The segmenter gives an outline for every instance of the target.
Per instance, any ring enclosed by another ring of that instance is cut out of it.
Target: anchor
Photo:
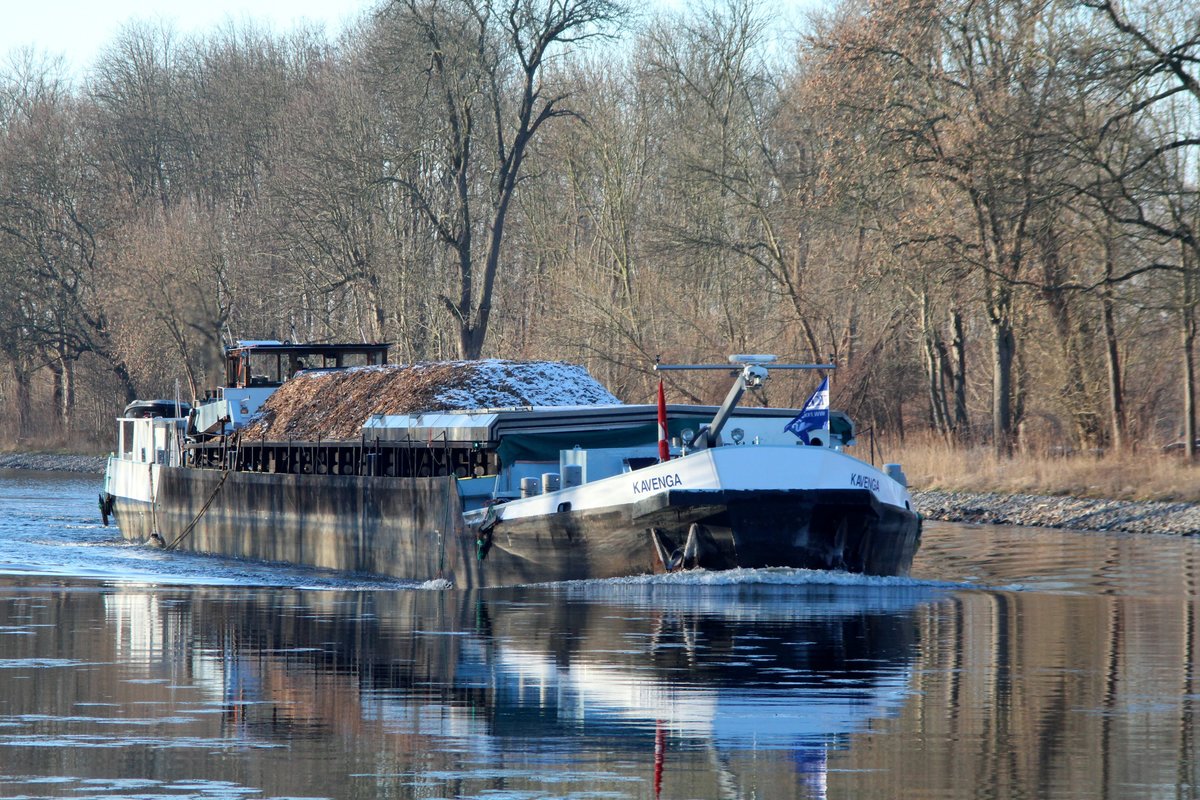
[[[683,569],[692,569],[698,567],[701,554],[704,530],[699,523],[692,523],[689,528],[688,536],[683,546],[668,550],[668,546],[664,542],[671,543],[659,529],[655,528],[650,530],[655,549],[666,572],[673,572]]]

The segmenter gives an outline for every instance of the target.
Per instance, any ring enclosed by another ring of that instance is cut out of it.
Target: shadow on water
[[[322,592],[219,589],[101,590],[12,587],[0,596],[0,685],[4,791],[80,794],[91,780],[139,779],[139,796],[170,796],[260,790],[266,795],[436,797],[557,797],[579,792],[625,797],[680,796],[742,797],[754,786],[770,795],[822,796],[828,752],[877,718],[895,713],[904,700],[919,642],[916,610],[931,590],[861,586],[664,586],[519,589],[483,592]],[[68,783],[22,785],[48,776],[69,777]]]

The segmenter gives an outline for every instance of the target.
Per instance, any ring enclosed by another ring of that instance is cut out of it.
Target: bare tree
[[[978,277],[991,336],[992,390],[992,439],[997,452],[1007,455],[1013,446],[1019,406],[1015,367],[1018,356],[1017,295],[1019,284],[1026,280],[1037,223],[1043,210],[1062,191],[1054,177],[1059,161],[1050,125],[1061,90],[1060,63],[1065,46],[1051,0],[973,2],[914,0],[905,3],[872,5],[867,15],[843,22],[828,47],[837,70],[857,71],[857,90],[841,100],[854,108],[871,107],[904,161],[910,179],[928,180],[951,191],[961,211],[958,229],[940,229],[939,242]]]
[[[549,0],[545,2],[478,0],[397,0],[384,9],[383,19],[400,27],[399,49],[413,47],[425,76],[424,102],[413,110],[422,125],[409,149],[397,153],[396,169],[389,178],[405,187],[454,256],[455,292],[442,298],[458,329],[459,356],[477,358],[484,348],[498,271],[502,263],[505,227],[530,143],[549,120],[573,115],[564,94],[546,94],[543,80],[547,65],[565,48],[594,37],[607,35],[626,13],[619,0]],[[424,174],[431,180],[415,181],[413,174]],[[413,65],[393,50],[400,64]]]
[[[1102,130],[1109,139],[1133,142],[1133,147],[1118,148],[1121,158],[1097,158],[1103,175],[1092,191],[1117,224],[1137,229],[1141,234],[1163,244],[1164,249],[1154,265],[1177,275],[1176,302],[1172,304],[1179,320],[1183,437],[1187,459],[1195,462],[1197,430],[1195,354],[1200,295],[1197,291],[1200,268],[1200,176],[1197,165],[1200,154],[1200,14],[1193,4],[1164,0],[1129,9],[1109,0],[1082,0],[1082,5],[1092,9],[1112,27],[1120,56],[1104,65],[1099,80],[1118,87],[1106,109],[1109,113]]]
[[[675,115],[672,187],[688,212],[668,221],[667,237],[694,265],[710,264],[698,277],[719,298],[719,286],[746,267],[761,275],[763,287],[782,303],[782,309],[800,332],[799,346],[813,359],[823,359],[833,347],[821,344],[818,311],[843,308],[817,301],[812,290],[810,257],[822,257],[811,249],[817,229],[815,194],[820,168],[820,146],[802,119],[788,116],[779,66],[768,58],[767,16],[749,3],[741,2],[725,8],[705,7],[689,20],[664,19],[651,29],[652,49],[650,69],[664,85],[662,91]]]
[[[28,311],[23,324],[39,348],[42,360],[55,374],[57,416],[63,426],[69,425],[74,399],[74,362],[85,352],[93,352],[107,361],[120,380],[128,398],[132,399],[135,390],[127,368],[116,347],[103,296],[106,274],[99,251],[102,232],[110,220],[82,121],[81,105],[65,90],[65,82],[52,66],[32,69],[27,61],[8,79],[13,112],[6,115],[0,167],[6,174],[0,201],[3,212],[0,230],[9,259],[25,276],[18,284],[29,289],[20,306]]]

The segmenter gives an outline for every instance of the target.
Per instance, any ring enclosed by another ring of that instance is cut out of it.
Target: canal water
[[[465,592],[156,551],[126,544],[97,520],[97,478],[0,471],[0,797],[195,798],[857,798],[1200,798],[1200,673],[1200,542],[1180,538],[929,524],[911,579],[883,579],[793,570],[717,573]]]

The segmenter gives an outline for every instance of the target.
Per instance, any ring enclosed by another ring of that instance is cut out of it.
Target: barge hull
[[[464,588],[620,577],[694,566],[710,569],[789,567],[842,570],[877,575],[906,575],[921,538],[919,520],[915,513],[883,504],[863,490],[670,491],[633,505],[502,520],[485,530],[464,523],[455,479],[276,474],[155,466],[150,500],[115,495],[114,510],[124,537],[145,542],[157,533],[165,546],[192,552],[302,565],[416,581],[443,579]]]
[[[455,480],[449,477],[404,479],[351,476],[273,474],[158,466],[152,499],[145,501],[116,494],[113,508],[124,538],[144,542],[159,534],[162,544],[172,549],[423,581],[438,578],[454,580],[463,569],[463,521]]]
[[[781,490],[777,491],[669,491],[632,506],[576,511],[499,521],[490,531],[475,534],[489,540],[488,575],[499,568],[511,582],[578,580],[665,572],[675,568],[696,566],[707,569],[772,568],[834,569],[871,575],[907,576],[920,542],[921,519],[914,512],[880,503],[867,490]]]

